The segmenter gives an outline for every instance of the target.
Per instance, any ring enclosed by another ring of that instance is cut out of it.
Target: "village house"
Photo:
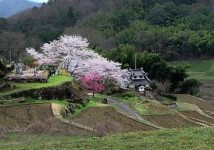
[[[148,79],[148,74],[142,69],[144,68],[139,68],[141,69],[129,69],[130,81],[131,81],[129,85],[129,88],[134,88],[138,90],[140,92],[144,92],[146,87],[149,87],[149,83],[151,82],[149,78]]]

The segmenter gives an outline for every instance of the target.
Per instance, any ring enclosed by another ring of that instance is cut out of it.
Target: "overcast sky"
[[[49,0],[31,0],[29,1],[40,2],[47,2]]]

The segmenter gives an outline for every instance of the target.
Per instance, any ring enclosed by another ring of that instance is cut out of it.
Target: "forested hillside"
[[[84,37],[88,38],[92,48],[100,52],[109,58],[129,65],[132,63],[132,56],[133,52],[141,52],[146,51],[160,53],[166,60],[190,59],[207,58],[214,57],[214,0],[123,0],[49,0],[48,4],[43,4],[41,8],[35,8],[28,10],[6,19],[0,19],[0,56],[8,60],[11,51],[12,56],[12,60],[18,61],[23,59],[25,55],[24,48],[30,46],[39,49],[43,42],[48,42],[58,37],[62,34],[79,34]]]
[[[19,12],[29,8],[38,7],[42,4],[40,3],[36,3],[31,1],[25,0],[0,0],[0,17],[8,17],[13,15]]]

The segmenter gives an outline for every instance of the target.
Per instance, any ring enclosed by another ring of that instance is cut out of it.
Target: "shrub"
[[[180,93],[184,94],[188,94],[195,95],[199,92],[200,86],[202,85],[198,80],[194,79],[188,79],[186,80],[185,80],[181,86],[180,91]]]
[[[106,78],[104,81],[103,86],[104,84],[105,89],[104,93],[108,95],[118,92],[120,88],[119,85],[118,85],[116,80],[112,78]]]
[[[170,91],[170,87],[171,85],[170,81],[166,80],[163,82],[156,82],[156,92],[160,93],[163,94],[161,93],[166,93]]]
[[[121,97],[125,98],[126,97],[134,97],[138,96],[138,93],[134,91],[128,91],[123,93],[122,92]]]
[[[35,59],[33,57],[28,55],[29,56],[25,56],[23,59],[23,63],[28,66],[32,68],[35,67],[35,63],[34,65]]]
[[[64,69],[60,69],[60,70],[59,74],[65,76],[70,76],[70,73]]]
[[[5,76],[4,71],[3,73],[0,69],[0,78],[3,78]]]
[[[151,81],[153,82],[150,82],[149,86],[154,90],[158,89],[157,88],[156,82],[155,81]]]
[[[5,64],[0,60],[0,71],[4,72],[5,74],[7,71],[7,69]]]
[[[174,95],[168,94],[162,94],[162,96],[168,98],[168,99],[176,101],[177,99],[178,98]]]

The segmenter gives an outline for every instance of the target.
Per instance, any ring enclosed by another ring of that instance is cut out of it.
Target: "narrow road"
[[[131,108],[122,102],[119,101],[111,98],[107,98],[107,100],[108,104],[109,104],[116,107],[116,108],[119,112],[123,114],[139,121],[144,121],[145,123],[145,120],[136,112]]]

